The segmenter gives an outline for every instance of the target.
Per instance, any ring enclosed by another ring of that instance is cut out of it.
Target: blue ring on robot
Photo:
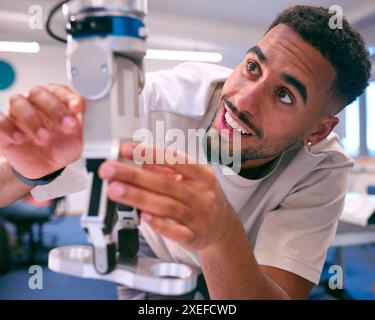
[[[107,23],[110,20],[112,29],[108,32],[96,33],[87,33],[83,32],[83,33],[76,32],[76,34],[72,35],[73,39],[79,39],[91,37],[119,36],[125,36],[145,40],[145,37],[139,35],[139,30],[144,27],[144,23],[139,19],[130,17],[114,16],[107,16],[103,17],[97,17],[89,19],[92,21],[98,22],[103,19],[106,19]]]

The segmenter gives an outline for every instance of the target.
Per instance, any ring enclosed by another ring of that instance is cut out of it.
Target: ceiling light
[[[3,52],[11,52],[32,53],[37,53],[40,51],[40,47],[39,43],[35,42],[14,42],[0,41],[0,51]]]
[[[212,52],[188,51],[166,50],[158,50],[148,49],[145,59],[166,60],[189,61],[213,62],[218,62],[222,61],[223,57],[220,53]]]

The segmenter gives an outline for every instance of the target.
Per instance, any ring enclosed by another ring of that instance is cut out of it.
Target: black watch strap
[[[11,167],[13,173],[16,177],[18,180],[27,185],[32,186],[45,185],[50,183],[56,179],[64,171],[65,167],[45,176],[37,179],[30,179],[25,177],[13,168]]]

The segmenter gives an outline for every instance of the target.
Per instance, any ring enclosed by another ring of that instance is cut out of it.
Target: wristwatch
[[[65,167],[62,168],[52,173],[37,179],[30,179],[25,177],[16,170],[15,169],[11,167],[11,169],[16,178],[23,183],[27,185],[32,186],[45,185],[50,183],[56,179],[64,171]]]

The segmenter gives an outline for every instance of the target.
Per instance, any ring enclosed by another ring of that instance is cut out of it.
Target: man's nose
[[[239,111],[246,112],[250,113],[254,117],[258,115],[260,110],[260,107],[265,96],[266,92],[263,84],[259,83],[249,83],[249,84],[241,88],[241,90],[236,94],[235,99],[235,104]]]

